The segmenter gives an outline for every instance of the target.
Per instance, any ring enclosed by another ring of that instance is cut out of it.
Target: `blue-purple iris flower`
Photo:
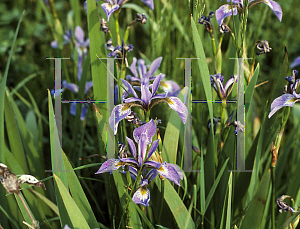
[[[107,17],[107,21],[109,21],[111,15],[117,10],[122,7],[122,5],[127,1],[121,0],[102,0],[106,3],[101,4],[101,6],[105,13]],[[154,4],[153,0],[142,0],[142,2],[143,2],[153,10],[154,8]],[[84,8],[87,13],[87,1],[85,1],[84,4]],[[95,0],[96,4],[99,0]]]
[[[285,106],[293,107],[292,106],[296,103],[294,102],[300,101],[300,94],[297,94],[296,91],[299,86],[300,80],[300,79],[296,79],[297,75],[298,75],[298,71],[294,70],[291,76],[284,78],[288,81],[288,85],[285,86],[285,90],[283,95],[277,98],[272,102],[271,107],[271,111],[268,116],[269,118],[278,110]]]
[[[233,15],[237,15],[238,11],[242,11],[243,9],[243,0],[232,0],[232,3],[233,9],[231,9],[231,4],[227,4],[223,5],[218,9],[216,11],[216,13],[215,13],[218,24],[221,25],[224,19],[225,18],[232,15],[232,11],[233,13]],[[249,9],[253,6],[259,3],[264,3],[270,7],[280,21],[282,20],[282,10],[279,4],[276,2],[272,0],[249,0],[249,2],[248,9]],[[231,0],[227,0],[227,2],[231,2]]]
[[[131,71],[134,76],[127,75],[126,78],[128,80],[139,83],[140,84],[144,83],[144,84],[154,80],[157,76],[153,76],[155,72],[159,67],[161,63],[163,57],[159,57],[154,60],[150,66],[148,72],[147,69],[148,67],[143,59],[141,59],[137,60],[134,56],[132,63],[130,67]],[[171,97],[172,96],[177,97],[180,91],[180,87],[179,86],[176,82],[169,80],[165,81],[161,81],[160,84],[163,88],[163,90],[167,95]],[[162,78],[164,78],[166,74],[162,74]]]
[[[168,163],[167,162],[161,163],[157,161],[151,160],[151,157],[156,150],[158,146],[160,140],[155,140],[152,144],[152,137],[156,134],[157,128],[155,122],[151,119],[149,122],[137,128],[133,131],[133,135],[135,142],[139,145],[137,150],[133,140],[127,137],[126,138],[132,154],[134,158],[129,158],[109,159],[101,165],[100,169],[95,173],[98,174],[106,172],[111,172],[117,170],[122,166],[123,170],[125,165],[128,165],[129,172],[130,172],[134,180],[138,175],[139,171],[142,171],[141,183],[139,188],[134,194],[132,198],[135,203],[147,206],[149,205],[150,197],[150,192],[147,187],[152,179],[154,179],[158,174],[163,177],[171,181],[180,186],[179,181],[183,179],[183,175],[181,170],[177,165]],[[151,144],[149,151],[147,151],[147,147]]]
[[[180,99],[176,97],[166,97],[166,94],[161,94],[155,95],[158,89],[160,82],[162,78],[162,74],[159,74],[154,80],[153,84],[149,85],[149,82],[144,84],[142,83],[140,88],[141,92],[141,98],[139,98],[137,94],[133,88],[130,83],[122,79],[122,81],[126,89],[122,96],[123,103],[115,106],[109,119],[109,123],[115,135],[117,132],[118,123],[123,119],[128,116],[131,112],[131,107],[138,107],[142,109],[147,112],[150,111],[153,106],[159,103],[163,102],[167,102],[170,107],[177,112],[181,119],[184,124],[186,122],[187,114],[187,110],[186,106],[182,103]],[[130,94],[134,96],[130,98],[126,97]]]
[[[223,84],[224,78],[219,72],[218,74],[210,76],[211,85],[215,90],[217,93],[218,97],[222,100],[226,100],[228,96],[232,90],[233,87],[236,80],[237,80],[237,76],[235,75],[231,76],[231,77],[226,83],[224,87]]]

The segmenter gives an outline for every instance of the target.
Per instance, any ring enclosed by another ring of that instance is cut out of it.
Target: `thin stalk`
[[[27,206],[23,198],[20,193],[19,191],[18,193],[16,193],[17,195],[20,199],[22,203],[30,218],[33,224],[34,229],[35,228],[39,228],[36,223],[31,213],[27,207]]]
[[[165,183],[164,180],[161,180],[161,192],[160,201],[160,205],[158,217],[157,222],[159,225],[160,221],[163,208],[164,198],[164,189],[165,185],[163,184]]]
[[[217,56],[216,47],[214,35],[213,33],[210,33],[211,37],[212,45],[213,54],[215,69],[216,74],[218,73],[217,70],[218,72],[217,61]]]
[[[275,188],[275,168],[278,156],[278,152],[281,144],[285,126],[289,116],[290,111],[290,107],[284,107],[282,120],[281,123],[281,127],[276,137],[275,142],[272,146],[271,149],[272,157],[271,168],[271,172],[272,178],[271,176],[272,182],[272,196],[271,198],[272,202],[271,206],[272,210],[271,221],[272,219],[272,229],[275,229],[275,210],[276,208],[275,203],[276,197]]]
[[[117,42],[120,46],[121,44],[121,42],[119,28],[119,20],[118,22],[119,14],[117,13],[115,15],[116,31],[117,37]]]

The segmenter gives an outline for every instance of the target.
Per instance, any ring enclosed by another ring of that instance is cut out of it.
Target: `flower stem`
[[[158,217],[157,222],[159,225],[160,221],[163,208],[164,198],[164,180],[161,180],[161,192],[160,201],[160,205]]]
[[[119,20],[118,22],[119,14],[118,13],[114,14],[115,16],[116,30],[117,38],[117,42],[120,46],[121,44],[121,42],[119,28]]]
[[[226,107],[227,105],[226,100],[222,100],[222,106],[221,121],[221,129],[222,131],[225,125],[225,119]]]
[[[279,132],[277,134],[275,141],[271,148],[272,157],[271,168],[271,172],[272,178],[271,176],[272,182],[272,199],[271,197],[272,205],[272,213],[271,217],[272,221],[272,229],[275,229],[275,210],[276,208],[275,203],[276,197],[275,188],[275,168],[278,156],[278,152],[281,144],[285,126],[289,116],[290,111],[290,107],[284,107],[283,110],[283,115]]]
[[[213,54],[214,62],[216,74],[218,73],[217,61],[216,48],[215,40],[214,35],[213,33],[210,33],[212,42],[212,46]]]
[[[34,229],[39,228],[36,223],[33,217],[26,204],[21,194],[20,193],[19,191],[18,193],[16,193],[20,199],[23,205],[31,220],[33,224],[33,227],[36,228]]]

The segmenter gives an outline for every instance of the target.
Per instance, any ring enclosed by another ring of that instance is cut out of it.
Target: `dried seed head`
[[[11,194],[14,193],[19,193],[20,188],[21,188],[19,183],[18,180],[17,176],[9,170],[7,166],[2,163],[0,163],[0,181],[3,186],[7,191],[7,192]]]

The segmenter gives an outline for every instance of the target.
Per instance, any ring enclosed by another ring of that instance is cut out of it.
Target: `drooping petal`
[[[131,163],[137,165],[138,165],[138,163],[135,159],[131,158],[120,158],[121,161],[127,163]]]
[[[109,118],[109,123],[111,127],[114,131],[114,135],[116,135],[117,131],[118,123],[123,119],[128,116],[131,112],[131,104],[129,103],[125,103],[123,104],[122,104],[115,106],[110,117]]]
[[[144,164],[145,165],[151,166],[152,167],[158,169],[161,167],[161,163],[160,162],[147,160]]]
[[[144,206],[149,206],[150,196],[150,192],[148,188],[145,186],[143,186],[139,188],[134,194],[132,198],[132,199],[136,204],[140,204]]]
[[[148,152],[147,159],[148,160],[155,151],[157,148],[159,144],[160,139],[158,139],[154,141],[151,146]]]
[[[100,168],[95,174],[98,174],[106,172],[111,172],[115,170],[116,170],[123,165],[125,164],[118,159],[113,159],[115,158],[111,159],[110,159],[106,161],[102,164]]]
[[[156,132],[157,129],[154,121],[152,118],[149,122],[137,128],[133,131],[133,135],[134,139],[137,143],[139,143],[140,137],[143,133],[147,136],[146,143],[147,141],[147,145],[148,145],[152,142],[152,138]]]
[[[69,89],[70,90],[74,93],[78,93],[79,89],[79,88],[76,84],[72,83],[67,83],[67,82],[65,79],[62,83],[63,88]]]
[[[77,103],[71,103],[70,108],[70,115],[71,113],[74,117],[76,115],[76,111]]]
[[[171,167],[168,163],[164,162],[165,163],[162,163],[160,168],[158,169],[158,173],[162,176],[168,179],[176,184],[176,185],[180,186],[179,179],[180,179],[179,175],[173,167],[172,165]]]
[[[167,95],[169,97],[177,97],[177,95],[178,95],[180,91],[180,87],[176,82],[169,80],[165,81],[161,81],[160,84],[163,88],[163,90]]]
[[[179,98],[175,97],[167,97],[169,98],[165,98],[166,102],[167,102],[171,109],[175,110],[177,112],[181,119],[184,124],[186,123],[187,114],[188,114],[187,108],[182,102]]]
[[[105,3],[101,4],[101,6],[105,13],[107,17],[107,21],[109,21],[110,17],[114,11],[116,11],[119,7],[119,5],[115,4],[116,5],[112,5],[109,3]]]
[[[127,137],[126,138],[128,143],[134,158],[137,159],[136,156],[136,148],[134,143],[133,140]]]
[[[88,81],[90,82],[86,82],[85,89],[84,95],[85,94],[86,95],[93,86],[93,81]]]
[[[272,0],[263,0],[262,2],[269,6],[275,14],[279,20],[280,22],[282,19],[282,10],[280,5],[276,2]]]
[[[178,174],[180,179],[182,180],[183,179],[183,175],[182,171],[179,167],[179,166],[175,164],[167,163],[167,164],[175,169]]]
[[[80,26],[76,26],[75,29],[75,37],[77,41],[81,44],[85,42],[84,41],[85,34],[83,30]]]
[[[291,63],[290,68],[293,68],[299,65],[300,65],[300,56],[298,56],[298,57],[294,59],[293,63]]]
[[[88,109],[86,104],[82,104],[82,108],[80,118],[82,122],[84,120],[87,113]]]
[[[294,91],[293,95],[287,93],[277,98],[272,102],[271,107],[271,111],[268,116],[269,118],[278,110],[285,106],[290,106],[291,108],[294,104],[296,102],[300,100],[300,94],[297,95]]]
[[[237,15],[238,10],[237,9],[236,5],[233,5],[233,10],[231,9],[231,5],[229,4],[224,4],[226,5],[222,5],[219,9],[217,9],[215,14],[217,21],[218,24],[221,25],[224,19],[225,18],[232,15],[232,11],[233,11],[233,15]]]
[[[142,0],[142,2],[143,2],[153,10],[154,10],[154,4],[153,0]]]

